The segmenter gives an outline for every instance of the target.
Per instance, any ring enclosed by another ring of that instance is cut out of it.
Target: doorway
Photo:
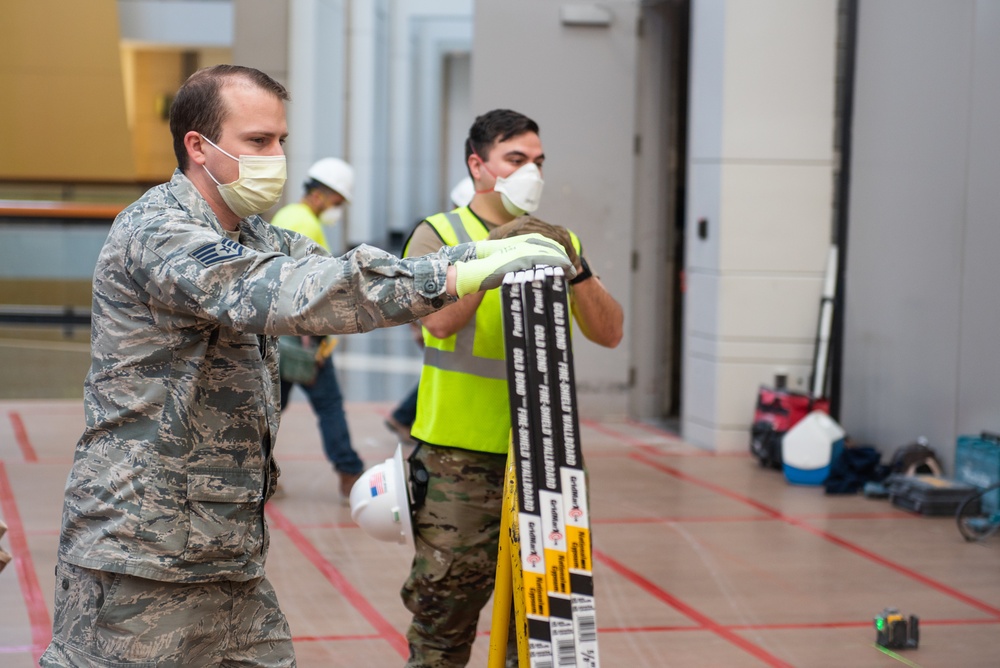
[[[640,28],[637,104],[638,113],[636,147],[636,225],[633,258],[632,324],[634,341],[631,374],[631,415],[676,432],[682,408],[681,385],[681,352],[684,287],[684,250],[689,18],[689,0],[663,0],[643,3]]]

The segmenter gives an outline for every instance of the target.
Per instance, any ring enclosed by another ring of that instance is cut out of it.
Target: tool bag
[[[896,473],[889,476],[886,480],[886,484],[889,489],[891,504],[897,507],[926,516],[954,516],[963,501],[973,494],[978,489],[972,485],[932,475],[909,475]]]
[[[758,459],[761,466],[780,470],[782,466],[781,441],[788,430],[812,411],[819,410],[829,413],[829,403],[827,399],[818,399],[809,394],[796,392],[783,388],[774,388],[760,386],[750,434],[750,451]]]
[[[909,475],[930,475],[939,477],[943,476],[943,468],[934,449],[930,447],[925,439],[921,438],[914,442],[897,448],[893,453],[890,464],[891,472]]]
[[[317,355],[317,347],[303,345],[302,336],[279,336],[279,374],[283,381],[305,385],[310,385],[314,383],[318,372]]]
[[[841,449],[838,457],[833,461],[829,475],[824,483],[825,494],[854,494],[865,488],[868,483],[881,483],[890,473],[889,466],[881,464],[881,453],[874,447],[870,445],[857,445]],[[876,488],[870,488],[874,492]]]

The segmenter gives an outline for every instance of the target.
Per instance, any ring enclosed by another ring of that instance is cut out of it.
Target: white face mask
[[[331,226],[335,225],[342,220],[344,209],[343,205],[338,205],[336,206],[330,207],[323,211],[319,216],[320,220],[323,225]]]
[[[242,219],[254,214],[263,213],[276,204],[280,199],[286,179],[286,160],[284,155],[274,156],[258,156],[240,155],[238,159],[227,152],[202,135],[204,140],[228,157],[239,162],[239,176],[236,181],[228,184],[221,184],[205,166],[205,170],[216,184],[223,200],[232,211]]]
[[[518,216],[536,211],[539,206],[544,183],[538,166],[534,163],[527,163],[516,170],[507,177],[497,177],[493,190],[501,194],[501,199],[505,208],[511,215]]]

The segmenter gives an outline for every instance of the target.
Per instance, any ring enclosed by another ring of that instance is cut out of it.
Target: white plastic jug
[[[836,442],[844,440],[845,430],[825,412],[816,410],[810,413],[791,428],[784,436],[782,442],[782,458],[786,477],[791,482],[807,484],[821,484],[828,475]]]

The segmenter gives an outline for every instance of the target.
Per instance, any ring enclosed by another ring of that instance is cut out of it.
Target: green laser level
[[[919,642],[919,618],[911,614],[907,620],[896,608],[886,608],[873,620],[876,631],[876,643],[880,646],[892,649],[917,649]]]

